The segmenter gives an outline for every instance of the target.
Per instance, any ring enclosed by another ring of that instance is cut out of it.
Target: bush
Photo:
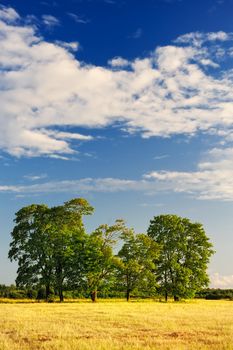
[[[17,290],[13,290],[9,292],[9,298],[16,299],[23,299],[27,298],[27,294],[25,290],[19,290],[15,289]]]
[[[233,300],[233,289],[216,289],[208,288],[210,289],[206,289],[199,291],[201,292],[196,293],[196,298],[201,298],[209,300],[220,300],[222,299]]]

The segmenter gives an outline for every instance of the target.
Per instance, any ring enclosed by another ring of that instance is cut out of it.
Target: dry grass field
[[[233,301],[195,301],[182,303],[136,302],[111,301],[109,302],[101,302],[93,304],[88,302],[65,303],[61,304],[29,303],[0,304],[0,350],[35,350],[39,349],[54,350],[108,350],[163,349],[214,349],[218,350],[233,349]]]

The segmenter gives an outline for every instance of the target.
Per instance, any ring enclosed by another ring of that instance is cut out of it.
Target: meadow
[[[97,303],[86,302],[62,303],[0,303],[0,350],[35,350],[39,349],[52,350],[58,349],[73,350],[103,350],[166,349],[219,349],[233,349],[233,301],[218,301],[192,300],[194,301],[176,303],[172,302],[167,303],[151,301],[133,301],[128,303],[124,301],[101,301]]]

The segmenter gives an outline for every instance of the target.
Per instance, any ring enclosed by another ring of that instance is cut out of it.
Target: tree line
[[[213,252],[212,246],[201,223],[193,223],[188,219],[173,215],[163,215],[155,216],[150,222],[147,233],[136,234],[132,228],[128,228],[123,220],[117,220],[111,225],[103,224],[87,235],[82,216],[92,214],[94,209],[85,198],[75,198],[59,206],[49,207],[43,204],[33,204],[22,208],[16,214],[15,225],[11,234],[12,240],[10,244],[9,257],[11,261],[15,260],[18,264],[16,283],[17,288],[38,289],[44,288],[45,292],[44,298],[48,301],[53,291],[59,296],[60,301],[64,301],[64,291],[77,291],[90,295],[92,301],[97,301],[97,292],[112,291],[124,292],[128,301],[133,293],[142,293],[148,296],[163,295],[166,301],[171,296],[176,300],[193,297],[195,293],[208,285],[207,265]]]
[[[0,298],[15,299],[29,299],[36,300],[40,301],[45,299],[45,289],[43,286],[39,287],[37,286],[30,288],[25,288],[19,289],[13,284],[8,286],[0,283]],[[195,293],[195,298],[201,299],[212,300],[233,300],[233,289],[205,288]],[[105,291],[104,290],[100,291],[101,297],[108,298],[122,298],[123,292],[119,290],[111,288]],[[87,294],[83,291],[73,290],[74,291],[65,290],[64,293],[65,298],[70,299],[75,299],[86,298]],[[142,291],[139,295],[133,295],[133,298],[148,298],[146,291]],[[155,297],[161,300],[161,296],[156,293]],[[50,302],[54,300],[54,295],[51,295]]]

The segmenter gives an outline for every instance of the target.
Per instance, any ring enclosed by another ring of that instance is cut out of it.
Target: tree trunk
[[[97,300],[97,290],[95,290],[91,292],[91,298],[92,302],[96,302]]]
[[[168,296],[167,285],[167,272],[165,269],[165,302],[169,301],[168,300]]]
[[[62,287],[59,287],[59,296],[60,302],[63,302],[64,300],[63,292]]]
[[[174,295],[174,301],[176,302],[180,300],[178,296]]]
[[[62,261],[60,257],[58,257],[57,260],[56,265],[57,263],[56,270],[56,283],[58,291],[58,295],[59,295],[60,302],[62,302],[64,301],[63,290],[63,266]]]
[[[130,290],[127,290],[126,295],[127,303],[130,299]]]
[[[46,301],[48,301],[50,293],[50,286],[48,283],[46,286],[46,293],[45,298],[46,296]]]

